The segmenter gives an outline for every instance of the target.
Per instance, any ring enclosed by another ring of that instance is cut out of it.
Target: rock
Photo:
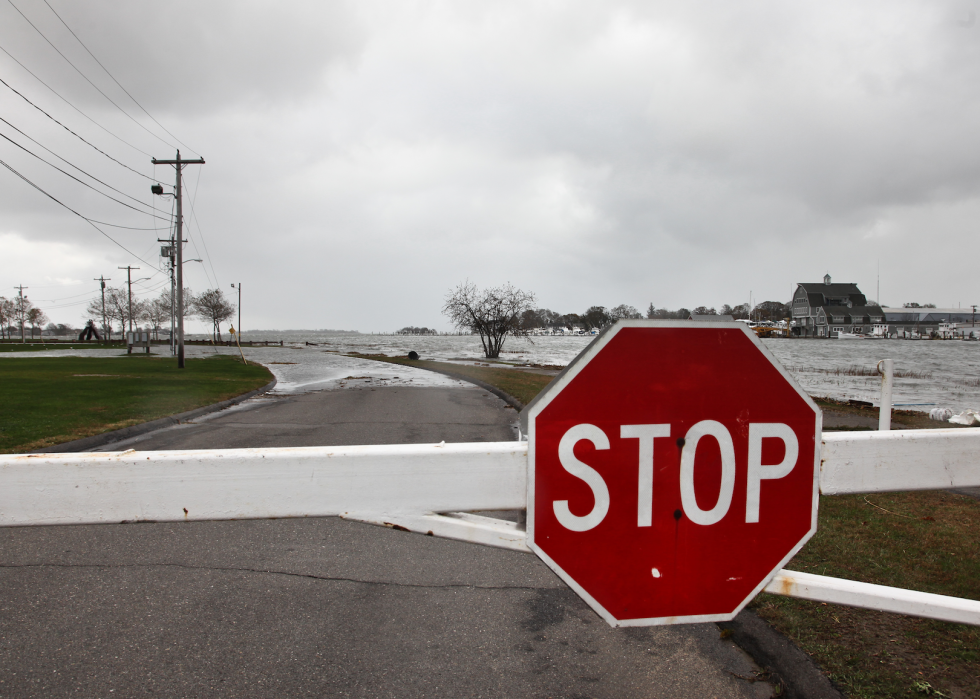
[[[408,358],[411,360],[418,360],[420,357],[418,353],[414,351],[410,351],[408,354]]]

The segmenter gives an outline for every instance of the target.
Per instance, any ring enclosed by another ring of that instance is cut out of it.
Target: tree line
[[[101,295],[90,302],[86,310],[88,317],[101,320],[101,328],[107,340],[111,341],[114,323],[118,323],[120,337],[124,334],[131,321],[134,327],[147,327],[154,335],[154,339],[159,339],[159,331],[170,322],[172,313],[176,313],[176,306],[170,289],[164,289],[157,298],[143,300],[132,298],[132,306],[125,286],[116,288],[106,287],[103,301]],[[196,318],[212,324],[212,335],[218,341],[222,341],[221,324],[234,316],[237,306],[228,300],[220,289],[209,289],[197,295],[188,287],[183,289],[184,320]]]
[[[158,341],[160,330],[169,324],[172,310],[177,305],[172,302],[170,289],[165,289],[157,298],[145,299],[130,298],[126,286],[105,288],[104,301],[101,294],[89,302],[86,313],[93,326],[99,328],[106,340],[111,341],[114,331],[114,325],[118,325],[118,336],[123,336],[132,321],[133,327],[147,327]],[[11,299],[0,297],[0,339],[12,339],[18,331],[24,339],[29,328],[31,340],[36,332],[41,336],[43,327],[49,334],[74,335],[78,330],[67,325],[50,323],[46,314],[25,296],[18,296]],[[196,318],[211,323],[213,335],[217,341],[221,341],[221,324],[232,318],[237,307],[226,298],[220,289],[210,289],[198,295],[189,288],[184,288],[184,320]]]
[[[632,306],[624,304],[608,309],[602,306],[592,306],[582,313],[561,314],[551,310],[542,308],[524,310],[520,317],[520,326],[528,330],[569,328],[580,326],[586,331],[599,330],[620,319],[675,319],[686,320],[693,315],[729,315],[736,319],[746,319],[775,321],[784,319],[789,316],[789,305],[775,301],[765,301],[752,308],[747,304],[732,306],[725,304],[718,308],[701,306],[691,309],[682,307],[675,310],[656,306],[651,302],[645,315]]]
[[[0,296],[0,339],[10,339],[19,329],[22,339],[29,327],[32,340],[36,329],[40,334],[40,329],[49,320],[43,311],[32,303],[27,296],[19,295],[11,299]]]
[[[563,314],[544,308],[535,308],[536,297],[533,293],[517,289],[509,283],[496,287],[481,289],[467,280],[447,293],[443,312],[457,328],[480,336],[485,355],[488,359],[498,357],[508,335],[526,336],[539,329],[561,331],[579,328],[586,332],[597,331],[621,319],[639,319],[645,317],[636,307],[624,304],[608,309],[602,306],[592,306],[580,314],[573,313]],[[658,308],[651,302],[645,316],[649,319],[687,319],[692,315],[731,315],[734,319],[781,320],[790,315],[789,305],[775,301],[765,301],[752,308],[747,304],[732,306],[725,304],[719,310],[703,306],[691,310],[684,308],[674,310]]]

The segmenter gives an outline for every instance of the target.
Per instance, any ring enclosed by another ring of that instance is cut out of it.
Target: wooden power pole
[[[178,150],[175,160],[159,160],[152,157],[151,162],[158,165],[174,165],[176,172],[176,234],[175,238],[176,258],[176,298],[177,346],[178,368],[184,368],[184,309],[182,267],[183,263],[182,254],[182,169],[185,165],[194,164],[205,165],[204,159],[196,159],[192,160],[182,159]],[[162,194],[162,189],[151,188],[154,193]]]

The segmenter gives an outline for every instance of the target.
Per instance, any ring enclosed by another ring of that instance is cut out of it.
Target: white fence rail
[[[519,525],[465,512],[492,510],[521,510],[526,508],[527,444],[520,442],[490,443],[185,451],[18,455],[0,456],[0,526],[338,516],[487,545],[529,552]],[[943,429],[939,430],[823,433],[820,492],[831,494],[980,487],[980,430]],[[782,570],[766,588],[766,592],[980,625],[980,602]]]

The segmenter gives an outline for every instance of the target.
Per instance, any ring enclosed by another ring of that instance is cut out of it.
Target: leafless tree
[[[13,320],[17,322],[20,326],[21,341],[25,341],[25,327],[29,322],[29,315],[34,306],[27,296],[19,295],[13,299]]]
[[[4,297],[0,297],[0,338],[7,338],[9,327],[13,320],[15,307],[13,301]]]
[[[644,317],[635,307],[628,305],[622,304],[609,310],[609,315],[613,320],[624,319],[640,319]]]
[[[132,320],[130,316],[130,301],[127,288],[106,288],[106,312],[110,320],[110,325],[112,320],[118,321],[120,325],[120,335],[124,335],[131,320],[136,325],[141,312],[141,302],[134,299],[132,303]]]
[[[218,342],[222,341],[220,328],[220,324],[233,316],[236,307],[225,298],[223,292],[219,289],[209,289],[194,299],[193,304],[195,310],[202,320],[212,321],[214,334]]]
[[[101,294],[90,301],[86,309],[86,313],[89,318],[101,318],[101,331],[105,340],[111,342],[112,324],[114,319],[111,313],[111,307],[107,300],[103,314],[103,310],[102,295]]]
[[[35,328],[41,329],[43,327],[44,323],[50,320],[40,308],[34,306],[27,312],[27,321],[31,327],[31,339],[34,340],[34,332]],[[43,330],[40,333],[43,342]]]
[[[458,329],[466,329],[479,334],[486,358],[498,358],[507,335],[526,333],[521,321],[525,311],[532,309],[535,302],[535,294],[514,288],[509,282],[499,287],[494,287],[481,290],[467,280],[447,294],[443,312]]]
[[[154,340],[159,340],[159,329],[165,324],[169,322],[171,315],[171,308],[169,300],[158,297],[158,298],[146,301],[141,304],[141,313],[140,320],[148,325],[154,334]]]

